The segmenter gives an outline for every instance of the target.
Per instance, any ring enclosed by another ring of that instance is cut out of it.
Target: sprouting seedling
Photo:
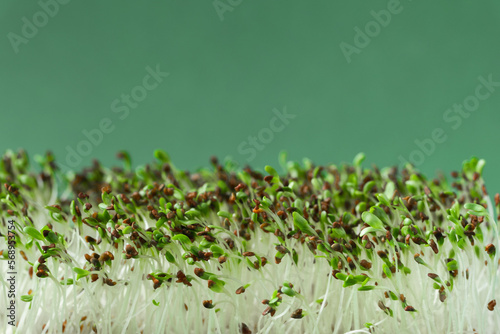
[[[287,161],[286,154],[279,157],[284,174],[267,165],[262,172],[246,167],[241,169],[229,160],[222,163],[213,158],[210,168],[189,172],[176,169],[167,153],[157,149],[154,163],[131,170],[131,158],[125,151],[119,154],[126,168],[108,169],[96,163],[84,170],[65,173],[58,170],[53,155],[37,158],[43,172],[32,172],[25,153],[6,152],[0,164],[1,236],[15,244],[23,259],[17,261],[18,316],[28,320],[19,322],[18,332],[51,332],[90,332],[109,333],[113,331],[156,332],[164,328],[170,332],[241,332],[245,333],[270,332],[309,333],[337,332],[404,332],[417,327],[423,332],[491,332],[500,326],[495,306],[498,299],[496,282],[499,262],[496,215],[500,212],[500,195],[495,195],[494,204],[488,198],[482,177],[485,161],[474,158],[464,163],[461,173],[453,173],[454,182],[449,184],[442,178],[431,181],[410,166],[399,173],[395,168],[362,169],[363,154],[356,155],[351,165],[318,166],[306,158],[302,163]],[[0,257],[7,266],[11,256],[8,248],[0,247]],[[467,313],[466,322],[456,317]]]

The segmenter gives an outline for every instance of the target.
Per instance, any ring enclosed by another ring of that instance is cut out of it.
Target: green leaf
[[[284,287],[281,288],[281,291],[285,294],[291,297],[293,297],[297,294],[294,290],[289,287],[284,286]]]
[[[354,277],[353,275],[349,275],[348,277],[347,275],[347,279],[344,282],[343,286],[344,288],[350,286],[354,285],[358,283]]]
[[[76,203],[73,199],[70,205],[70,213],[75,216],[76,216],[77,212],[76,211]]]
[[[464,206],[465,209],[469,210],[468,213],[471,214],[478,216],[484,216],[488,214],[487,210],[481,205],[473,203],[466,203]]]
[[[380,203],[385,205],[388,206],[390,205],[389,199],[382,193],[380,193],[376,195],[377,198]]]
[[[156,158],[160,161],[164,163],[169,163],[170,161],[169,155],[165,152],[165,151],[157,149],[159,150],[155,150],[154,153],[155,158]]]
[[[122,234],[124,235],[132,232],[132,226],[127,226],[122,230]]]
[[[181,242],[187,245],[191,245],[192,244],[190,240],[186,235],[182,234],[178,234],[174,236],[173,235],[172,240],[176,240]]]
[[[364,153],[360,152],[354,157],[353,161],[353,165],[357,167],[361,166],[362,162],[364,161],[366,157]]]
[[[275,169],[272,167],[268,165],[266,165],[265,168],[266,172],[273,176],[274,177],[279,177],[279,176]]]
[[[430,269],[433,269],[419,256],[414,256],[414,260],[419,264],[423,265]]]
[[[156,225],[155,223],[157,229],[161,228],[167,220],[167,218],[162,216],[156,223]]]
[[[371,227],[367,227],[363,229],[360,233],[360,237],[362,237],[368,233],[380,231],[382,230]]]
[[[294,226],[300,230],[304,233],[313,236],[318,236],[316,232],[310,226],[308,221],[304,218],[297,212],[293,212],[293,216]]]
[[[367,206],[366,202],[360,202],[356,207],[356,212],[360,213],[366,211]],[[325,212],[324,210],[323,212]]]
[[[56,244],[59,240],[55,232],[51,231],[49,231],[46,238],[45,238],[48,242]]]
[[[294,248],[292,251],[292,257],[293,261],[295,264],[296,266],[298,262],[298,254],[295,250]]]
[[[392,273],[389,267],[384,263],[382,267],[383,271],[388,278],[391,278],[392,277]]]
[[[173,263],[175,263],[175,259],[171,252],[167,251],[166,250],[165,256],[168,262]]]
[[[55,207],[51,206],[45,206],[45,210],[46,209],[53,213],[60,213],[61,211],[61,210]]]
[[[224,288],[225,282],[217,279],[211,279],[216,283],[211,287],[210,288],[211,290],[217,293],[221,293],[224,292]]]
[[[200,217],[201,215],[201,213],[197,210],[193,208],[185,212],[185,215],[189,217],[189,218]]]
[[[347,238],[347,234],[346,234],[344,229],[341,227],[339,228],[335,228],[331,229],[331,233],[330,233],[332,237],[340,239],[345,239]]]
[[[214,255],[219,256],[225,254],[224,249],[219,246],[214,244],[210,246],[210,249]]]
[[[387,198],[392,198],[396,189],[394,182],[390,181],[391,182],[388,182],[385,189],[384,194]]]
[[[222,211],[217,212],[217,215],[221,217],[231,219],[231,214],[229,212],[225,211],[220,210]]]
[[[346,280],[348,276],[345,273],[339,272],[337,273],[336,273],[335,277],[340,280],[344,281]]]
[[[31,302],[33,298],[33,296],[31,295],[23,295],[20,297],[21,301],[26,302]]]
[[[358,288],[358,291],[369,291],[375,289],[375,286],[362,286]]]
[[[269,207],[273,205],[273,203],[268,197],[264,196],[261,201],[261,205],[264,207]]]
[[[369,211],[369,212],[373,214],[377,217],[383,222],[386,221],[384,222],[390,221],[390,219],[389,217],[383,209],[377,205],[376,206],[372,206]]]
[[[74,283],[73,279],[69,278],[69,279],[61,281],[60,284],[63,285],[70,285],[74,284]]]
[[[458,270],[458,264],[456,260],[453,260],[447,263],[447,270],[449,271]]]
[[[23,228],[24,233],[28,234],[30,236],[35,239],[43,241],[44,240],[45,240],[43,236],[39,231],[34,228],[30,226],[27,226]]]
[[[484,167],[486,163],[487,162],[483,159],[480,159],[477,163],[476,168],[476,172],[480,174],[481,176],[482,174],[482,172]]]
[[[364,222],[365,222],[373,228],[380,230],[384,229],[384,226],[382,222],[377,216],[370,212],[366,211],[364,213],[363,211],[362,218]]]
[[[365,195],[369,193],[374,186],[376,185],[375,181],[370,181],[366,183],[363,188],[363,192]]]
[[[89,271],[76,267],[74,267],[72,268],[75,273],[77,273],[77,280],[79,280],[79,279],[87,276],[91,273]]]
[[[390,298],[393,300],[398,300],[398,297],[391,291],[389,291]]]

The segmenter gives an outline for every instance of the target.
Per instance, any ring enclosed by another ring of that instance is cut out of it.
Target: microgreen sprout
[[[490,200],[482,174],[486,162],[475,157],[463,163],[462,172],[453,172],[451,182],[442,176],[431,181],[409,165],[399,172],[396,168],[363,168],[365,154],[358,154],[351,165],[316,166],[308,158],[301,163],[289,161],[284,153],[279,156],[282,173],[267,165],[261,172],[248,167],[240,169],[230,160],[211,159],[210,168],[190,172],[177,169],[166,152],[156,149],[154,162],[133,170],[130,155],[124,151],[118,153],[124,167],[108,169],[96,162],[81,171],[60,172],[53,154],[34,158],[41,168],[37,173],[31,167],[26,152],[7,151],[0,162],[1,208],[0,238],[6,241],[0,247],[3,272],[8,259],[7,240],[15,240],[18,276],[17,333],[245,333],[454,333],[467,332],[492,333],[500,327],[498,278],[500,274],[499,242],[500,194]],[[16,232],[7,230],[7,221],[12,221]],[[7,332],[7,323],[1,321],[0,332]],[[0,281],[4,287],[8,284],[2,273]],[[0,299],[0,307],[7,307],[4,299]]]

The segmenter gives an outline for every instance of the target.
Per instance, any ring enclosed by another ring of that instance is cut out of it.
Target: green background
[[[23,36],[23,16],[31,23],[46,1],[2,0],[0,4],[0,69],[1,150],[24,148],[32,155],[51,149],[64,164],[68,147],[75,149],[85,138],[82,131],[96,129],[103,118],[110,118],[113,128],[74,168],[81,168],[96,157],[107,165],[116,164],[115,152],[125,148],[132,154],[135,165],[151,161],[154,148],[164,148],[178,167],[192,170],[208,164],[210,155],[231,156],[244,165],[250,156],[238,148],[251,136],[262,135],[274,116],[273,109],[286,110],[295,117],[263,147],[249,163],[261,170],[265,164],[277,165],[278,152],[286,148],[291,159],[309,158],[318,163],[350,161],[360,150],[367,154],[366,166],[399,164],[401,155],[407,159],[418,147],[415,141],[430,138],[436,128],[442,129],[447,139],[418,161],[418,168],[432,175],[438,170],[449,172],[460,167],[463,160],[475,155],[488,160],[485,175],[490,192],[500,191],[500,178],[494,174],[500,167],[498,140],[500,86],[455,130],[444,118],[446,110],[474,93],[480,76],[500,81],[500,4],[495,1],[400,1],[399,14],[392,14],[390,22],[371,38],[370,43],[347,61],[340,46],[342,42],[355,45],[355,27],[363,30],[374,18],[370,12],[387,9],[389,1],[300,1],[220,0],[227,8],[220,17],[212,1],[73,1],[58,7],[57,12],[15,51],[11,36]],[[148,65],[153,68],[157,65],[170,75],[122,120],[110,107],[113,101],[142,83]]]

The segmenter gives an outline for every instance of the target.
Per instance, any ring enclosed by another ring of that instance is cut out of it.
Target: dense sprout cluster
[[[213,157],[210,168],[192,173],[176,169],[165,152],[155,151],[156,162],[132,170],[128,153],[120,152],[123,168],[106,169],[97,162],[78,173],[60,172],[52,154],[35,157],[42,170],[36,173],[30,166],[26,152],[6,152],[0,165],[1,199],[1,259],[8,260],[7,243],[9,235],[15,242],[18,278],[17,333],[331,333],[454,333],[465,332],[492,333],[500,327],[500,311],[495,306],[499,293],[496,285],[499,276],[498,233],[497,223],[500,207],[500,195],[491,202],[481,176],[485,161],[474,158],[464,163],[461,172],[453,172],[451,184],[443,177],[430,181],[410,166],[398,172],[397,168],[362,168],[363,154],[358,155],[351,165],[316,166],[307,159],[302,164],[287,161],[285,154],[280,156],[282,173],[267,165],[263,173],[248,168],[238,169],[228,160],[222,165]],[[7,289],[5,261],[2,261],[2,293]],[[5,333],[8,327],[3,316],[0,331]],[[5,297],[0,303],[3,311],[7,306]],[[15,231],[8,232],[8,224],[15,225]]]

